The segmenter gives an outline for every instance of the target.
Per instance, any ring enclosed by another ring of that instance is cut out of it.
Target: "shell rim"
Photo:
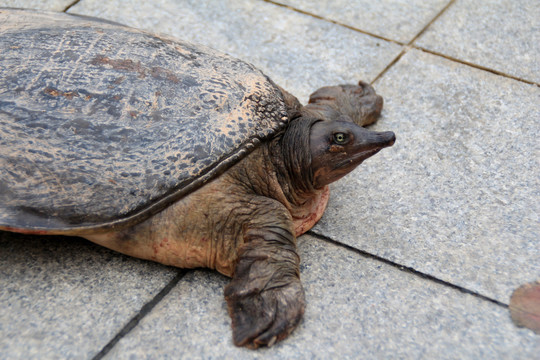
[[[287,122],[280,122],[278,126],[272,129],[272,133],[263,138],[257,137],[253,137],[240,146],[237,150],[224,157],[205,173],[201,175],[190,183],[180,189],[174,190],[147,206],[136,211],[129,215],[122,218],[91,225],[75,225],[66,224],[66,227],[58,228],[36,227],[28,226],[20,228],[12,226],[0,225],[0,231],[7,231],[25,234],[44,235],[44,234],[57,235],[78,235],[102,233],[128,227],[141,222],[160,212],[174,202],[179,200],[190,193],[200,188],[209,182],[218,177],[244,158],[257,148],[261,146],[263,141],[273,137],[287,126]]]

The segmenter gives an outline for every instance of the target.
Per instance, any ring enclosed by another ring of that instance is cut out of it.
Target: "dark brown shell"
[[[0,9],[0,174],[0,229],[29,232],[54,232],[77,233],[135,222],[151,215],[224,171],[254,148],[259,141],[269,138],[286,125],[287,115],[281,92],[265,75],[251,65],[205,47],[158,36],[100,20],[64,14],[5,9]]]

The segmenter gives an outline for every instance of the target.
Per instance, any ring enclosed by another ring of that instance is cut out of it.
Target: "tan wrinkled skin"
[[[264,159],[264,147],[260,147],[246,158],[223,175],[154,216],[139,224],[127,229],[115,232],[86,235],[87,239],[116,251],[133,256],[183,268],[191,268],[204,267],[214,269],[227,276],[232,276],[237,257],[237,249],[244,243],[243,234],[244,228],[251,225],[253,220],[267,217],[269,224],[274,220],[276,209],[287,209],[293,221],[294,232],[297,237],[307,231],[320,219],[326,207],[329,196],[328,186],[314,193],[312,198],[302,206],[292,205],[286,198],[274,173],[264,171],[265,167],[259,165],[268,161]],[[270,194],[279,201],[268,198]],[[238,181],[242,176],[245,181]]]

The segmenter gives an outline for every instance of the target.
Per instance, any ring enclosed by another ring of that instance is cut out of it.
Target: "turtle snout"
[[[382,147],[389,147],[395,144],[396,138],[395,133],[391,131],[387,131],[385,132],[378,133],[380,134],[381,142],[384,146]]]
[[[390,131],[380,132],[372,131],[362,128],[360,128],[358,132],[359,143],[358,144],[360,149],[380,149],[391,146],[395,143],[396,137],[394,132]]]

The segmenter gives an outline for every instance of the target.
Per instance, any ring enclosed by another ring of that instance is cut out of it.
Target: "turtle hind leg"
[[[299,278],[299,257],[296,251],[295,241],[292,231],[277,227],[248,230],[244,237],[246,241],[239,250],[235,272],[231,282],[225,289],[225,296],[232,320],[233,338],[235,345],[256,348],[260,346],[271,346],[277,341],[281,340],[289,335],[299,323],[304,313],[305,301],[304,291]]]

